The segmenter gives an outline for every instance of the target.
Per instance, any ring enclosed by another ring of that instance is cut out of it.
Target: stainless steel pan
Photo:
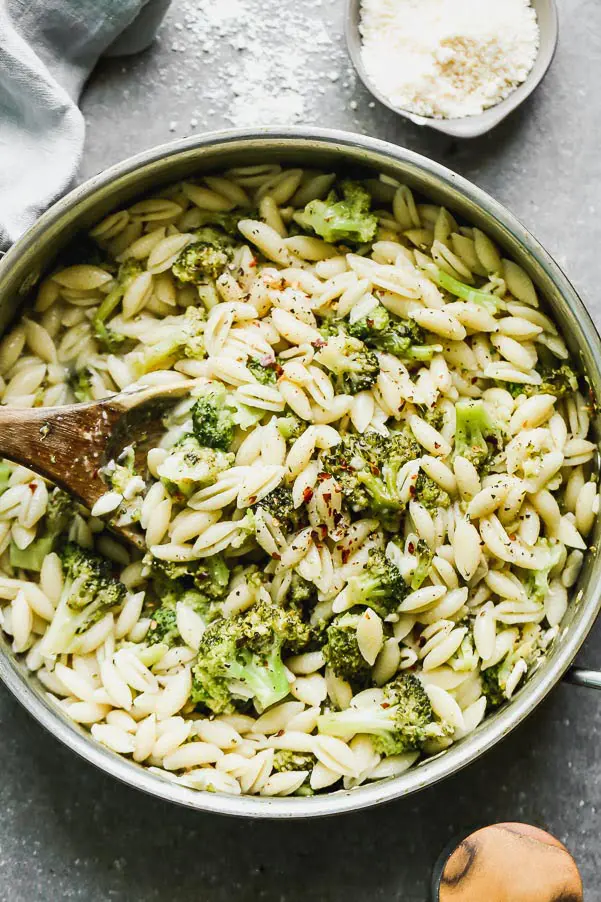
[[[272,161],[330,169],[371,170],[395,177],[487,232],[529,272],[552,311],[564,337],[589,378],[596,398],[601,396],[601,340],[583,304],[564,274],[541,246],[507,210],[474,185],[440,165],[407,150],[379,141],[339,131],[299,129],[224,132],[179,141],[144,152],[94,177],[58,203],[0,260],[0,333],[5,328],[60,249],[79,231],[134,197],[186,176],[241,165]],[[70,721],[47,699],[44,692],[3,639],[0,651],[0,676],[12,692],[40,723],[85,759],[124,782],[149,793],[192,808],[248,817],[290,818],[329,815],[382,803],[427,787],[471,763],[516,727],[541,701],[566,672],[594,622],[601,605],[601,554],[591,549],[556,644],[547,661],[517,693],[513,702],[489,718],[470,736],[397,778],[327,795],[304,798],[267,799],[198,792],[173,784],[97,744],[88,733]],[[601,687],[601,673],[571,670],[571,682]],[[592,545],[598,546],[599,524]]]

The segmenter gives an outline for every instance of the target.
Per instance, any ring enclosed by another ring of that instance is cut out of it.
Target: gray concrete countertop
[[[318,822],[277,823],[236,821],[175,808],[124,787],[75,757],[30,719],[4,688],[0,686],[0,901],[43,902],[47,900],[221,902],[237,900],[362,902],[369,899],[425,902],[431,865],[444,845],[456,834],[495,820],[523,820],[547,827],[570,847],[581,868],[590,902],[601,900],[599,835],[601,799],[601,693],[563,685],[556,689],[529,721],[483,759],[438,787],[380,809]],[[373,102],[349,69],[341,36],[342,0],[176,0],[155,45],[135,59],[102,61],[85,92],[83,106],[89,125],[82,179],[142,148],[190,133],[236,125],[317,124],[348,129],[402,144],[445,163],[489,191],[517,214],[565,268],[601,325],[600,273],[601,219],[601,129],[596,85],[601,73],[601,5],[595,0],[560,0],[561,28],[558,55],[543,86],[523,108],[490,135],[465,144],[413,126]],[[579,659],[589,666],[601,665],[601,630],[597,627]]]

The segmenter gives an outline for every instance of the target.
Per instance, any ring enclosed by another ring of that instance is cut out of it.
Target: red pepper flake
[[[386,702],[382,702],[380,706],[384,709],[386,709],[390,707],[390,703]]]
[[[284,729],[280,729],[275,735],[276,737],[280,737],[284,735]]]
[[[249,497],[249,504],[251,505],[255,503],[257,499],[257,496],[254,495]]]
[[[343,550],[341,554],[342,563],[345,564],[347,563],[350,556],[350,549],[348,550]]]
[[[408,550],[410,554],[413,554],[415,550],[415,544],[412,542],[411,541],[408,545]]]
[[[330,474],[327,473],[323,471],[319,473],[317,477],[318,481],[322,482],[330,478]]]
[[[314,494],[312,489],[308,487],[304,489],[303,494],[303,500],[305,504],[308,504],[311,500]]]
[[[414,496],[416,493],[416,486],[414,485],[410,485],[409,487],[409,491],[410,495]]]
[[[29,482],[28,486],[31,492],[33,493],[37,490],[37,486],[36,483],[32,483],[34,482],[30,483]]]
[[[331,493],[324,493],[323,495],[323,499],[327,505],[331,500]]]
[[[281,555],[278,553],[273,553],[271,556],[273,559],[278,561],[281,560]]]
[[[376,465],[372,464],[370,464],[370,470],[373,476],[379,476],[380,474],[380,470]]]
[[[326,346],[327,342],[323,339],[320,338],[311,343],[312,347],[316,350],[318,350]]]

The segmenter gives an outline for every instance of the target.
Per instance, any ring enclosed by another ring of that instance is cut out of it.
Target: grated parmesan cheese
[[[535,12],[528,0],[363,0],[360,30],[363,38],[362,59],[368,75],[374,84],[395,106],[422,116],[438,118],[458,118],[477,114],[501,101],[525,80],[534,63],[539,45],[539,31]]]

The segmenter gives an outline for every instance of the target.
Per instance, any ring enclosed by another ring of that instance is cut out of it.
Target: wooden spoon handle
[[[583,889],[579,871],[571,855],[558,839],[538,828],[521,823],[503,823],[483,828],[470,835],[458,845],[444,863],[438,885],[438,893],[434,902],[583,902]]]
[[[102,463],[103,449],[106,442],[102,437],[111,434],[122,414],[120,407],[107,401],[53,408],[21,409],[0,407],[0,456],[26,466],[77,496],[79,500],[87,504],[107,490],[98,473]]]

